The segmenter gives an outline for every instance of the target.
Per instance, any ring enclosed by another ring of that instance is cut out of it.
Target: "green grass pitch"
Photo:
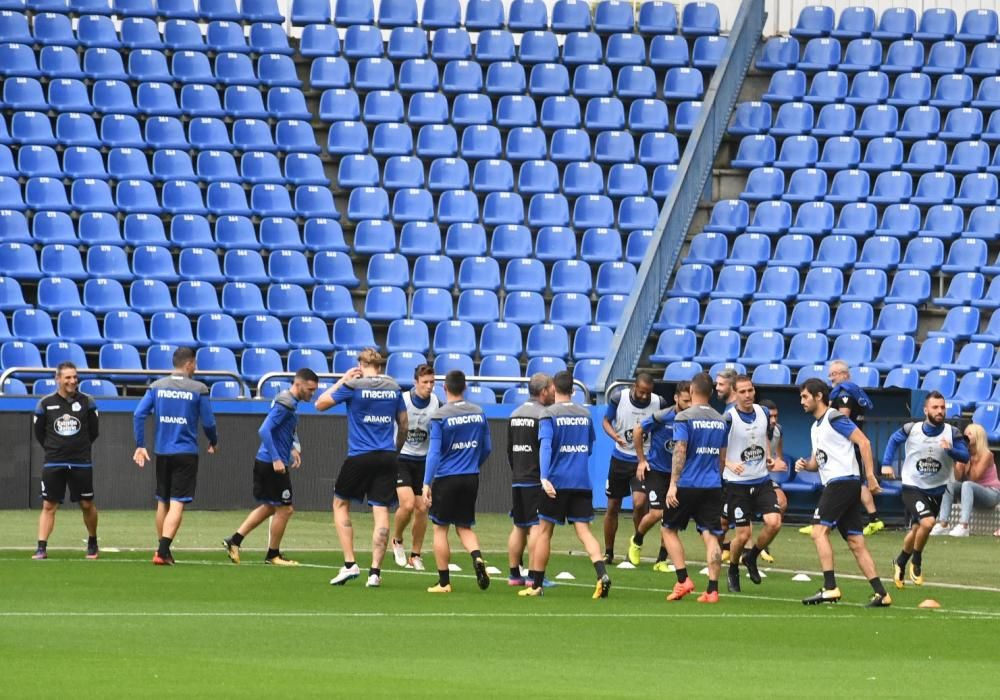
[[[506,583],[506,517],[483,515],[477,528],[489,564],[503,570],[487,592],[477,590],[468,557],[453,538],[453,561],[464,569],[453,577],[454,594],[426,594],[436,574],[398,570],[388,556],[381,589],[364,589],[364,577],[339,588],[327,584],[342,562],[328,513],[299,513],[292,519],[283,549],[304,564],[293,570],[262,566],[263,531],[247,539],[242,566],[230,565],[218,542],[241,522],[244,512],[189,512],[175,547],[177,567],[155,567],[149,562],[155,539],[151,512],[102,512],[100,561],[83,560],[83,525],[68,504],[59,515],[47,562],[30,561],[37,511],[0,512],[0,653],[3,697],[64,697],[84,690],[90,697],[295,695],[334,697],[616,697],[764,695],[773,697],[886,696],[928,694],[995,697],[995,642],[1000,616],[1000,585],[995,564],[1000,544],[991,537],[932,539],[925,555],[926,586],[894,590],[887,565],[901,543],[901,532],[884,531],[868,541],[895,603],[890,610],[864,610],[869,591],[844,544],[834,545],[844,602],[836,606],[804,607],[798,599],[817,590],[822,579],[814,574],[811,583],[792,582],[793,573],[818,569],[811,541],[788,526],[772,548],[777,559],[759,588],[744,578],[742,595],[723,593],[719,605],[700,605],[692,596],[673,604],[663,599],[676,577],[652,571],[647,561],[636,570],[610,569],[613,585],[609,599],[592,601],[593,571],[567,527],[557,530],[549,573],[571,572],[576,581],[562,582],[539,599],[520,599]],[[701,544],[689,533],[684,536],[698,590],[704,589]],[[364,513],[354,517],[359,546],[366,549],[371,520]],[[624,553],[632,521],[622,518],[618,550]],[[927,597],[940,601],[941,611],[920,610],[916,605]],[[655,537],[649,536],[643,554],[655,556]]]

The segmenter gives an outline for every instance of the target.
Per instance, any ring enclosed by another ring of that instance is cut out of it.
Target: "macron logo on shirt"
[[[689,421],[693,429],[714,430],[726,430],[726,425],[723,421],[715,420],[698,420],[697,419]]]
[[[361,391],[361,398],[375,400],[389,400],[397,398],[398,394],[395,390],[368,390],[366,389]]]
[[[590,422],[590,417],[556,417],[555,420],[557,426],[588,426]]]
[[[482,414],[471,414],[469,415],[455,416],[446,419],[446,422],[449,427],[472,424],[481,424],[485,422]]]
[[[192,392],[187,391],[164,389],[158,389],[156,393],[158,399],[177,399],[190,401],[194,400],[195,396]]]

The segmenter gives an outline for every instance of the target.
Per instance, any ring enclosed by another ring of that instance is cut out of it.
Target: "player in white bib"
[[[398,505],[394,518],[394,532],[392,542],[393,555],[397,566],[421,570],[425,569],[421,554],[428,518],[428,507],[422,495],[422,490],[426,459],[429,443],[429,427],[431,415],[440,407],[440,401],[433,391],[435,382],[433,367],[423,363],[414,370],[414,386],[402,395],[408,417],[407,433],[397,461],[396,493]],[[413,519],[411,552],[408,560],[404,544],[404,533]]]
[[[653,392],[654,384],[652,376],[647,373],[639,373],[631,390],[613,391],[609,397],[606,414],[602,422],[603,431],[615,442],[610,461],[605,488],[607,503],[604,521],[605,561],[611,563],[614,557],[614,547],[622,501],[631,493],[633,505],[632,518],[636,532],[648,509],[648,499],[641,482],[636,475],[638,459],[633,442],[633,433],[635,426],[651,415],[667,407],[666,400]],[[644,445],[648,450],[648,440]]]
[[[922,573],[922,554],[936,520],[943,494],[954,474],[955,463],[969,461],[969,448],[962,433],[951,425],[945,423],[946,405],[944,396],[935,390],[926,395],[924,403],[925,420],[920,423],[907,423],[890,437],[882,461],[882,475],[894,479],[893,465],[899,447],[904,447],[901,475],[903,484],[902,499],[911,527],[905,536],[901,552],[893,561],[893,582],[898,589],[904,588],[904,571],[915,585],[922,585],[924,581]]]
[[[864,518],[861,503],[861,477],[854,456],[854,445],[859,447],[866,481],[874,495],[881,491],[875,475],[870,441],[853,422],[830,405],[830,387],[821,380],[812,377],[800,386],[800,401],[804,411],[816,420],[811,428],[812,453],[808,459],[800,458],[795,465],[796,471],[819,471],[823,488],[815,514],[811,535],[817,550],[824,577],[824,584],[820,591],[802,601],[806,605],[838,602],[841,597],[834,571],[834,557],[828,531],[836,527],[849,546],[863,574],[875,592],[866,607],[888,607],[892,601],[880,580],[863,536]]]
[[[730,544],[728,582],[729,592],[740,592],[739,564],[744,563],[753,584],[759,584],[762,579],[756,562],[761,552],[777,535],[781,527],[781,511],[770,475],[770,471],[784,471],[788,469],[784,462],[775,462],[770,453],[770,442],[768,438],[769,414],[766,408],[754,402],[755,388],[750,377],[741,374],[734,380],[736,403],[724,413],[728,429],[727,460],[723,477],[727,519],[736,532]],[[760,514],[764,527],[752,548],[743,553],[752,536],[752,521],[755,514]]]

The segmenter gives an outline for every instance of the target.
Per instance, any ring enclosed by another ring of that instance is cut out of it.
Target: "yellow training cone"
[[[926,599],[919,604],[917,608],[934,609],[938,609],[942,607],[939,602],[933,599]]]

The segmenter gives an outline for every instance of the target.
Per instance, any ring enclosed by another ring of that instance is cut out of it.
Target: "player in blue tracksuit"
[[[689,381],[679,381],[674,389],[674,405],[657,412],[643,419],[633,432],[633,437],[638,459],[636,475],[649,501],[649,511],[640,522],[630,542],[628,558],[633,565],[639,566],[644,535],[662,519],[672,466],[673,421],[677,414],[690,406]],[[662,543],[653,570],[665,572],[668,553]],[[649,445],[648,451],[644,448],[647,441]]]
[[[725,464],[728,431],[724,418],[709,405],[714,383],[708,373],[699,373],[690,381],[691,406],[674,417],[672,468],[663,519],[662,538],[677,572],[678,582],[666,600],[679,600],[694,591],[694,584],[687,574],[684,548],[678,533],[693,518],[705,544],[709,573],[708,588],[697,600],[706,603],[718,603],[718,581],[721,565],[721,550],[718,538],[722,533],[721,517],[723,506],[721,474]]]
[[[285,558],[280,551],[280,544],[289,519],[294,514],[292,490],[289,468],[297,469],[301,464],[301,448],[297,435],[298,416],[296,412],[300,402],[310,402],[318,386],[318,377],[312,369],[302,368],[295,374],[292,386],[275,397],[268,413],[258,431],[261,444],[256,456],[253,469],[253,495],[258,504],[232,536],[222,541],[231,562],[240,564],[240,546],[247,535],[268,518],[273,516],[269,528],[269,542],[264,564],[280,566],[296,566],[298,562]]]
[[[344,565],[329,583],[341,586],[361,575],[355,558],[353,529],[350,517],[351,501],[371,504],[373,519],[372,560],[366,587],[381,586],[381,565],[389,540],[389,505],[394,501],[397,472],[397,455],[408,435],[408,416],[401,389],[396,381],[381,374],[384,364],[381,354],[373,348],[367,348],[359,354],[357,367],[350,370],[332,387],[317,398],[315,404],[316,410],[323,411],[340,404],[345,405],[347,417],[347,456],[334,484],[333,505],[334,522],[344,555]]]
[[[444,385],[447,402],[431,416],[428,450],[422,494],[429,504],[429,519],[434,523],[434,553],[439,576],[439,582],[427,590],[432,593],[451,593],[449,569],[450,553],[448,539],[449,527],[453,525],[464,548],[470,553],[479,587],[485,591],[490,582],[481,553],[477,536],[473,530],[480,469],[492,450],[489,426],[482,408],[465,400],[466,379],[464,373],[455,369],[446,375]]]
[[[548,562],[555,525],[570,522],[593,563],[597,577],[593,599],[607,598],[612,583],[606,572],[606,564],[598,542],[591,532],[589,523],[593,520],[593,495],[589,465],[595,439],[595,433],[590,411],[572,401],[573,387],[573,374],[562,370],[553,377],[555,401],[543,414],[539,424],[540,475],[542,488],[545,495],[539,507],[540,529],[531,554],[532,586],[519,592],[519,596],[539,596],[543,594],[544,573]]]
[[[219,442],[207,385],[192,379],[196,369],[195,353],[191,348],[181,347],[173,353],[174,374],[152,383],[134,411],[134,436],[137,447],[133,459],[140,469],[151,459],[146,448],[145,421],[150,414],[156,415],[156,487],[155,496],[157,501],[156,524],[159,542],[153,562],[158,565],[170,565],[175,563],[169,547],[181,524],[185,505],[194,499],[199,453],[197,430],[199,421],[209,442],[208,454],[215,454]]]

